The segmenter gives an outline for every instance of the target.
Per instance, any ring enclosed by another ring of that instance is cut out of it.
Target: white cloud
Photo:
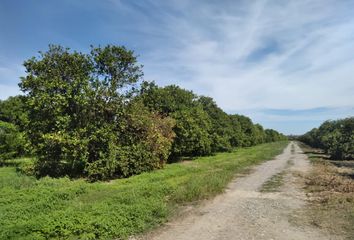
[[[354,101],[354,77],[352,73],[354,45],[354,19],[351,15],[350,2],[302,0],[297,1],[249,1],[226,3],[198,4],[193,1],[178,6],[181,15],[165,15],[165,22],[159,30],[164,34],[168,42],[157,46],[149,51],[146,57],[142,56],[145,67],[146,77],[163,84],[176,83],[200,93],[214,97],[220,106],[229,111],[254,108],[273,108],[304,109],[320,107],[339,107],[351,105]],[[259,51],[259,56],[248,59]],[[270,41],[270,48],[266,49]]]
[[[139,60],[144,64],[145,79],[154,80],[161,85],[176,84],[201,94],[208,95],[214,98],[220,106],[228,112],[248,113],[255,121],[282,122],[319,120],[320,116],[291,115],[287,117],[271,114],[263,109],[310,109],[323,107],[330,110],[321,116],[346,116],[353,113],[354,101],[354,56],[354,1],[320,0],[257,0],[253,1],[245,0],[236,1],[232,0],[177,0],[163,1],[151,0],[139,1],[111,0],[99,4],[95,11],[102,20],[98,22],[95,31],[97,36],[86,36],[82,39],[70,39],[74,36],[61,34],[59,30],[53,28],[49,31],[61,41],[74,43],[73,47],[87,43],[87,38],[94,44],[123,44],[141,54]],[[24,75],[24,71],[16,61],[6,61],[0,58],[0,99],[19,93],[17,86],[19,76]],[[93,5],[85,4],[88,10]],[[87,49],[87,44],[82,48]]]

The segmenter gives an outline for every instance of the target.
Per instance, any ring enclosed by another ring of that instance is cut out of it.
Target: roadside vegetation
[[[326,154],[321,149],[315,149],[305,145],[301,145],[301,147],[308,155],[313,165],[312,171],[306,175],[305,180],[306,189],[310,204],[307,205],[307,209],[305,209],[305,214],[307,221],[311,224],[321,228],[326,231],[328,231],[332,234],[340,236],[344,236],[348,239],[354,239],[354,161],[336,161],[330,160]]]
[[[284,140],[285,136],[271,129],[264,129],[260,124],[255,124],[246,116],[228,114],[218,107],[212,98],[198,95],[174,85],[159,87],[153,82],[144,81],[142,67],[138,62],[134,52],[121,46],[92,47],[89,53],[76,52],[60,46],[50,45],[49,50],[25,61],[24,65],[27,75],[21,78],[20,87],[23,92],[23,96],[16,96],[0,102],[0,164],[5,165],[9,159],[21,156],[33,156],[35,160],[32,165],[28,163],[21,171],[36,177],[63,177],[78,178],[83,177],[91,181],[104,180],[127,177],[163,167],[165,163],[178,161],[184,158],[212,155],[218,152],[226,152],[238,147],[248,147],[263,143]]]
[[[56,178],[46,177],[38,179],[32,176],[28,176],[16,171],[16,167],[27,163],[32,159],[20,159],[7,162],[8,166],[0,168],[0,239],[52,239],[126,239],[130,236],[146,231],[166,221],[184,204],[213,196],[221,192],[236,173],[244,171],[247,167],[273,157],[281,152],[287,144],[287,141],[270,143],[247,148],[240,148],[231,152],[219,153],[214,156],[199,157],[191,161],[169,164],[163,169],[126,178],[102,182],[89,183],[83,179],[71,180],[67,178]]]

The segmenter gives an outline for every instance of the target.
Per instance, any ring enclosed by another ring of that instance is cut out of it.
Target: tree
[[[311,146],[324,149],[326,153],[330,155],[331,158],[336,159],[354,159],[354,116],[349,118],[332,121],[324,121],[319,128],[315,128],[303,135],[299,137],[299,140]]]
[[[232,132],[230,140],[230,143],[232,147],[242,147],[244,143],[244,135],[238,115],[229,115],[229,118],[231,122]]]
[[[18,126],[19,130],[22,131],[24,130],[28,121],[26,105],[25,104],[25,97],[20,95],[16,95],[18,96],[9,97],[8,99],[4,100],[0,100],[0,121],[8,122]]]
[[[235,114],[234,116],[233,114],[233,118],[239,122],[241,127],[241,137],[242,141],[240,141],[240,145],[238,146],[247,147],[252,146],[256,144],[255,133],[255,129],[253,124],[250,118],[247,117],[242,115]]]
[[[28,122],[28,112],[25,103],[26,97],[20,95],[11,97],[5,100],[0,100],[0,120],[2,123],[3,133],[10,131],[12,136],[16,139],[17,147],[13,147],[13,141],[6,141],[2,142],[2,149],[13,149],[12,154],[8,155],[7,154],[7,158],[14,157],[19,157],[23,155],[31,155],[31,149],[29,145],[29,141],[25,132]],[[11,144],[6,147],[6,143]]]
[[[42,175],[60,176],[65,175],[74,176],[85,175],[95,179],[106,179],[120,174],[124,176],[160,166],[166,156],[166,150],[172,140],[169,131],[173,124],[167,119],[163,120],[156,115],[149,115],[144,109],[142,119],[150,124],[152,129],[148,130],[140,137],[144,139],[167,140],[161,145],[164,150],[154,149],[153,145],[142,146],[140,138],[132,138],[131,145],[140,146],[139,156],[130,155],[131,158],[137,157],[141,167],[137,170],[122,171],[122,161],[127,161],[122,156],[127,143],[125,134],[139,122],[136,118],[132,118],[131,108],[127,107],[135,96],[137,85],[143,74],[141,68],[133,52],[123,47],[109,45],[105,47],[92,48],[89,55],[58,46],[51,45],[46,53],[40,52],[40,57],[28,59],[24,64],[28,75],[22,79],[20,86],[26,95],[26,101],[29,111],[29,123],[28,134],[38,156],[36,164],[37,174]],[[144,151],[149,156],[159,156],[158,163],[151,164],[151,159],[141,157]],[[155,137],[148,135],[155,133]],[[167,135],[161,133],[165,131]]]
[[[176,124],[173,130],[176,134],[175,140],[172,147],[171,159],[176,159],[185,156],[189,156],[206,155],[211,153],[211,145],[212,141],[209,133],[211,128],[210,118],[203,109],[201,105],[197,100],[197,96],[192,92],[186,90],[174,85],[167,86],[163,88],[159,88],[153,83],[145,83],[141,93],[141,98],[145,105],[151,110],[159,113],[164,116],[169,116],[176,120]]]
[[[265,142],[266,138],[266,137],[263,127],[259,124],[255,124],[254,127],[254,132],[255,144],[260,144]]]
[[[126,177],[143,172],[163,167],[169,156],[172,144],[175,134],[172,129],[174,126],[174,120],[168,117],[163,117],[158,114],[150,112],[140,101],[132,100],[125,109],[124,115],[120,121],[120,128],[116,134],[120,137],[117,143],[108,142],[109,151],[105,152],[105,157],[92,162],[88,168],[88,174],[91,179],[108,179],[114,176]]]
[[[172,113],[170,116],[176,120],[176,125],[174,129],[176,136],[172,146],[171,159],[177,159],[184,156],[189,156],[190,157],[204,155],[208,155],[212,152],[211,145],[212,141],[209,132],[211,127],[210,120],[205,112],[200,108],[194,108],[190,109],[186,109]]]
[[[23,134],[19,131],[17,126],[11,123],[0,121],[0,165],[2,165],[5,161],[6,160],[22,155],[24,151],[25,141]]]
[[[227,151],[231,150],[232,145],[231,141],[233,133],[233,129],[232,125],[233,123],[227,113],[226,113],[220,108],[217,105],[213,99],[209,97],[202,96],[198,98],[198,102],[202,105],[203,109],[208,115],[211,121],[211,127],[210,134],[212,138],[212,143],[211,147],[213,152]]]
[[[0,112],[0,117],[7,117],[9,121],[18,122],[19,126],[25,121],[26,133],[29,138],[37,156],[34,171],[40,176],[86,176],[93,180],[124,177],[162,167],[167,159],[173,160],[186,156],[190,157],[210,154],[216,151],[225,151],[237,146],[250,146],[264,141],[266,135],[260,125],[254,125],[250,119],[241,115],[229,115],[217,106],[213,99],[206,97],[199,97],[191,91],[186,90],[174,85],[159,87],[154,83],[144,82],[140,84],[143,76],[142,67],[138,63],[134,52],[120,46],[92,47],[91,53],[83,53],[50,44],[48,52],[40,52],[38,57],[31,58],[24,63],[28,75],[21,79],[20,87],[24,93],[26,118],[18,117],[13,119],[8,113],[10,110]],[[18,105],[21,110],[21,101],[10,99],[17,104],[4,109],[11,109]]]

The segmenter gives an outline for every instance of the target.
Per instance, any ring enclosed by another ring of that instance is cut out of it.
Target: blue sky
[[[139,61],[144,65],[145,79],[154,80],[160,85],[176,84],[200,94],[211,96],[227,113],[241,113],[247,115],[267,128],[273,128],[285,133],[301,134],[318,125],[326,119],[335,119],[354,115],[354,0],[295,0],[281,1],[191,0],[88,0],[84,1],[72,0],[0,0],[0,100],[20,93],[18,87],[19,77],[26,75],[22,66],[23,61],[47,49],[49,43],[58,44],[80,51],[88,51],[91,44],[96,45],[115,44],[124,45],[133,50],[139,55]]]

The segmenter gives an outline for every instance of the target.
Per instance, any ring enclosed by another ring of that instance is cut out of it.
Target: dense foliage
[[[27,76],[23,78],[20,87],[26,94],[29,121],[28,126],[28,134],[38,159],[36,163],[36,170],[38,175],[64,176],[62,175],[77,176],[85,175],[92,179],[107,179],[116,176],[127,176],[160,167],[166,160],[173,137],[171,131],[173,124],[169,119],[164,120],[158,115],[148,112],[142,104],[132,102],[135,84],[139,81],[142,75],[141,67],[137,62],[133,52],[122,47],[112,46],[93,48],[89,54],[70,51],[59,46],[50,46],[49,51],[40,53],[40,57],[27,60],[24,64],[27,71]],[[155,141],[159,144],[157,148]]]
[[[0,100],[0,121],[8,122],[13,124],[17,126],[20,131],[24,130],[28,121],[27,112],[25,105],[25,97],[23,96],[18,95],[18,96],[9,97],[8,99],[4,100]]]
[[[17,157],[23,154],[25,150],[26,142],[23,134],[19,131],[17,126],[11,123],[0,121],[0,165],[4,164],[5,160]]]
[[[28,116],[27,111],[25,105],[25,96],[13,96],[15,97],[10,97],[6,100],[0,100],[0,162],[3,162],[8,159],[25,155],[31,155],[31,150],[30,145],[25,132],[26,126],[28,122]]]
[[[69,176],[73,177],[86,176],[93,180],[125,177],[162,167],[167,160],[173,161],[185,157],[192,157],[210,154],[221,151],[229,151],[235,147],[247,147],[262,143],[281,140],[286,138],[274,130],[265,130],[258,124],[253,124],[250,118],[240,115],[229,115],[219,108],[212,98],[198,95],[174,85],[159,87],[155,83],[142,81],[143,72],[133,52],[121,46],[92,47],[91,52],[86,54],[51,44],[48,51],[40,53],[38,57],[31,58],[24,63],[27,74],[21,81],[20,86],[25,95],[10,98],[0,103],[0,120],[14,125],[6,133],[6,139],[15,138],[21,132],[25,142],[29,139],[31,148],[25,143],[26,149],[32,149],[37,160],[32,170],[39,176]],[[9,148],[3,147],[0,154],[7,154],[6,157],[24,154],[9,144]]]
[[[165,116],[169,116],[176,120],[176,124],[173,130],[176,134],[171,151],[171,158],[178,158],[182,156],[190,156],[207,155],[211,153],[212,151],[211,147],[212,141],[210,133],[212,127],[210,118],[197,101],[197,97],[193,92],[182,89],[180,87],[173,85],[160,88],[153,83],[148,84],[146,82],[142,89],[140,98],[141,98],[146,106],[152,111],[157,112]]]
[[[234,147],[247,147],[266,142],[284,140],[285,136],[274,130],[270,130],[264,131],[263,127],[258,124],[253,124],[250,118],[240,115],[229,115],[219,108],[213,99],[209,97],[195,95],[193,92],[186,90],[174,85],[163,87],[159,87],[153,83],[148,83],[144,82],[141,92],[139,97],[143,99],[144,104],[152,111],[158,112],[163,115],[170,116],[176,120],[176,125],[174,129],[176,136],[171,153],[170,159],[178,158],[182,156],[189,156],[206,155],[211,153],[230,150]]]
[[[322,124],[319,128],[315,128],[303,135],[299,137],[299,140],[313,147],[320,148],[324,149],[326,153],[330,155],[334,159],[354,159],[354,117],[347,118],[333,121],[327,121]]]

